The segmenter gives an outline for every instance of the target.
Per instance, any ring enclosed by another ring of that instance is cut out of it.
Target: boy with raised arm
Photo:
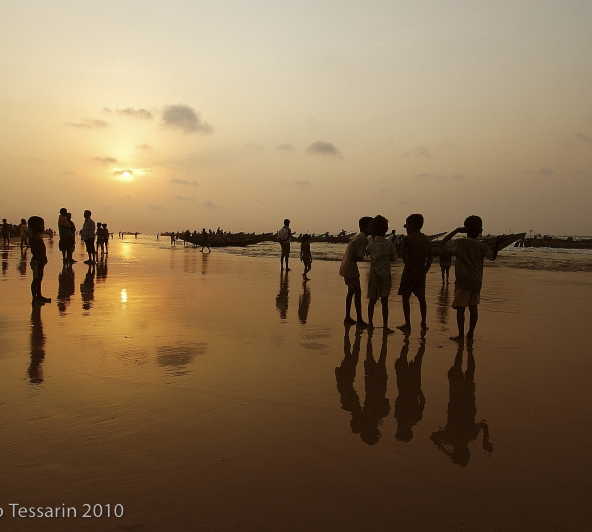
[[[473,215],[466,218],[463,226],[454,230],[443,239],[443,243],[456,258],[455,265],[455,294],[452,307],[457,310],[458,336],[450,338],[456,341],[464,342],[465,318],[465,308],[469,307],[470,320],[467,338],[472,340],[478,319],[478,306],[480,302],[480,292],[482,284],[483,270],[483,259],[486,257],[493,261],[497,258],[499,243],[499,236],[493,250],[483,242],[478,239],[483,230],[482,219],[478,216]],[[459,239],[449,242],[458,233],[467,233],[467,239]]]
[[[424,217],[420,214],[412,214],[406,218],[405,228],[407,233],[402,242],[400,252],[404,262],[404,266],[398,294],[402,296],[402,301],[405,320],[404,324],[397,327],[407,335],[411,330],[410,307],[410,297],[414,293],[419,302],[421,317],[421,330],[427,330],[427,307],[425,293],[426,275],[432,264],[431,241],[421,232],[424,222]]]
[[[379,215],[372,220],[371,229],[372,238],[367,246],[367,252],[371,261],[368,288],[368,296],[369,300],[368,309],[368,321],[370,330],[374,327],[373,321],[374,309],[377,300],[380,299],[382,308],[383,326],[383,332],[386,334],[395,332],[388,327],[388,318],[389,314],[388,303],[388,299],[391,289],[391,264],[396,258],[396,252],[394,244],[391,240],[386,238],[386,233],[388,229],[388,220]]]
[[[363,327],[367,325],[363,320],[361,304],[361,293],[360,276],[357,264],[358,261],[363,259],[368,241],[367,236],[370,230],[370,225],[372,221],[372,217],[362,217],[359,221],[359,227],[360,231],[348,244],[345,251],[340,268],[339,273],[344,279],[347,289],[344,325],[351,325],[357,323],[358,326]],[[351,317],[351,309],[352,299],[354,302],[356,311],[357,321]]]

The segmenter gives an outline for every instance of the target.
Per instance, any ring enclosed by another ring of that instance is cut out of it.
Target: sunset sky
[[[86,207],[114,230],[153,232],[210,226],[239,231],[273,231],[289,216],[296,231],[335,231],[353,228],[360,215],[384,214],[398,230],[407,214],[421,211],[426,217],[426,232],[439,232],[458,226],[468,214],[481,214],[488,232],[536,230],[561,234],[591,234],[592,150],[592,2],[585,0],[314,1],[140,2],[19,2],[3,1],[0,55],[2,121],[0,125],[0,215],[12,221],[38,213],[54,228],[60,206],[68,208],[79,225]]]

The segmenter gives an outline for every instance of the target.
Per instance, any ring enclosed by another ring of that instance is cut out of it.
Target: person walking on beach
[[[310,246],[310,235],[306,234],[301,237],[300,259],[303,263],[305,268],[304,267],[303,278],[305,282],[309,280],[307,273],[311,271],[312,263],[312,256]]]
[[[2,220],[1,233],[2,233],[3,245],[8,246],[10,245],[10,227],[5,218]]]
[[[455,256],[455,292],[452,307],[457,310],[458,335],[450,338],[459,342],[464,342],[465,318],[465,309],[469,306],[469,329],[467,333],[467,339],[472,339],[478,319],[478,306],[480,302],[480,293],[483,277],[483,261],[485,257],[493,261],[497,258],[500,236],[496,241],[493,251],[483,242],[478,239],[483,230],[483,222],[479,216],[472,215],[466,218],[463,226],[454,230],[444,237],[442,246],[447,246],[450,253]],[[449,242],[458,233],[467,233],[467,239],[459,239]]]
[[[68,251],[71,255],[71,248],[72,248],[70,240],[71,234],[71,229],[70,224],[67,218],[67,208],[61,208],[59,212],[58,221],[58,227],[59,241],[58,246],[63,258],[63,262],[69,262]]]
[[[41,235],[44,231],[44,219],[38,216],[31,216],[28,221],[28,226],[30,234],[30,247],[32,254],[30,265],[33,275],[33,279],[31,284],[32,304],[41,304],[51,302],[51,299],[43,296],[41,288],[45,266],[47,262],[46,248]]]
[[[367,246],[367,253],[370,257],[371,262],[370,267],[368,289],[368,325],[370,329],[374,329],[373,319],[375,304],[380,298],[382,308],[383,326],[383,333],[388,334],[395,332],[388,327],[389,308],[388,307],[388,299],[391,289],[391,264],[396,258],[396,251],[394,245],[390,240],[386,238],[386,233],[388,229],[388,220],[379,215],[372,220],[371,229],[371,233],[372,237]]]
[[[283,272],[284,266],[284,260],[285,262],[285,267],[286,271],[290,271],[288,264],[289,257],[290,251],[290,240],[293,234],[290,228],[290,220],[285,218],[284,224],[277,233],[277,239],[280,244],[281,248],[281,256],[280,260],[281,264],[281,269]]]
[[[20,239],[20,247],[21,251],[29,245],[28,242],[28,230],[27,221],[23,218],[20,223],[18,227],[18,231]]]
[[[407,334],[411,331],[410,300],[411,295],[415,294],[419,302],[421,317],[421,330],[427,330],[427,307],[425,295],[426,275],[432,264],[431,241],[421,232],[424,222],[424,217],[420,214],[413,214],[407,217],[405,226],[407,234],[403,239],[400,253],[404,262],[404,267],[400,283],[399,293],[402,297],[402,301],[405,323],[397,328]]]
[[[83,227],[80,233],[81,235],[81,239],[84,241],[89,258],[84,264],[96,264],[95,238],[96,228],[95,222],[92,220],[91,215],[92,214],[90,210],[84,210],[84,222]]]
[[[345,314],[344,325],[351,325],[355,323],[360,327],[366,327],[367,325],[363,319],[361,304],[361,293],[360,276],[357,262],[363,259],[368,241],[367,235],[370,231],[371,217],[362,217],[359,221],[359,232],[347,245],[340,267],[339,273],[344,279],[347,289],[345,308]],[[357,320],[353,320],[351,316],[351,309],[352,299],[354,302]]]
[[[448,284],[449,280],[449,271],[451,266],[452,258],[449,249],[444,243],[441,247],[439,257],[439,262],[441,270],[442,279],[442,283]]]

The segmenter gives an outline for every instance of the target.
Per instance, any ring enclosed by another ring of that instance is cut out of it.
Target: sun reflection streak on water
[[[120,291],[120,301],[122,304],[126,304],[128,301],[128,293],[126,288],[122,288]]]

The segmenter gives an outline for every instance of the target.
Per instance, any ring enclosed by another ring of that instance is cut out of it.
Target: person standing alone
[[[293,233],[290,228],[290,220],[285,218],[283,227],[278,231],[277,235],[277,239],[280,244],[281,248],[281,256],[280,260],[281,264],[281,269],[283,272],[284,266],[284,259],[285,261],[285,267],[286,271],[290,271],[288,264],[289,257],[290,251],[290,240]]]

